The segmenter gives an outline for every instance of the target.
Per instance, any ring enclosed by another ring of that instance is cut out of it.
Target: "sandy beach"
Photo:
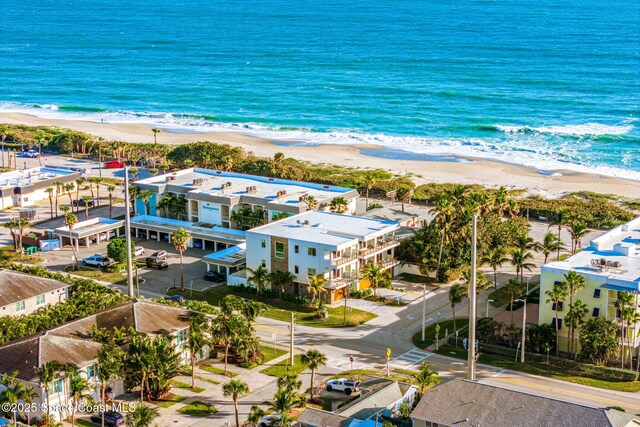
[[[386,157],[397,157],[397,153],[379,146],[370,145],[362,146],[332,145],[297,145],[231,132],[201,133],[180,133],[165,129],[157,135],[158,143],[171,144],[182,144],[198,141],[210,141],[238,146],[259,156],[271,156],[276,152],[283,152],[286,156],[316,163],[333,164],[361,168],[379,168],[388,170],[395,174],[412,174],[414,181],[418,184],[433,182],[477,183],[495,187],[504,185],[510,188],[524,188],[528,193],[552,197],[557,197],[569,192],[592,191],[634,198],[640,198],[640,182],[598,175],[559,170],[542,172],[534,169],[507,163],[471,158],[457,159],[446,157],[449,161],[439,161],[396,159]],[[55,126],[74,129],[107,139],[134,142],[153,142],[151,126],[143,124],[118,124],[73,120],[49,119],[18,113],[0,113],[0,123]],[[360,153],[364,150],[378,150],[384,158]]]

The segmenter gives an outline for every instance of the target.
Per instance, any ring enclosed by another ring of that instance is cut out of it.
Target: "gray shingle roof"
[[[552,424],[557,427],[574,427],[578,426],[591,427],[624,426],[626,422],[622,423],[613,420],[607,415],[607,411],[553,399],[510,390],[486,384],[459,379],[453,379],[442,383],[426,392],[412,413],[411,418],[428,421],[442,425],[449,425],[475,427],[509,427],[513,426],[526,427],[537,427]]]
[[[45,293],[68,287],[70,285],[53,279],[48,279],[6,269],[0,269],[0,307],[5,306],[24,300],[32,298]]]
[[[330,412],[312,408],[306,408],[299,416],[296,423],[312,427],[347,427],[352,419]]]

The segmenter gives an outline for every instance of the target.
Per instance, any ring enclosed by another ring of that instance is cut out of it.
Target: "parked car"
[[[267,427],[271,426],[273,421],[275,420],[279,420],[281,415],[277,414],[270,414],[272,415],[267,415],[263,417],[260,421],[259,426],[262,427]]]
[[[174,295],[172,296],[164,296],[164,299],[168,301],[171,301],[181,303],[187,300],[183,297],[178,295]]]
[[[124,417],[121,413],[114,411],[104,411],[104,425],[110,427],[115,427],[119,426],[124,425],[125,419],[124,421]],[[93,423],[102,425],[102,413],[96,413],[98,414],[93,414],[90,418]]]
[[[148,257],[145,261],[147,267],[150,268],[156,268],[160,270],[169,268],[168,267],[168,263],[160,258]]]
[[[226,276],[222,273],[215,271],[207,271],[203,276],[204,280],[209,281],[211,281],[217,283],[221,283],[225,281],[226,281]]]
[[[326,385],[326,391],[343,391],[346,395],[350,395],[354,392],[358,391],[360,383],[359,381],[355,381],[350,379],[340,378],[341,379],[332,380],[328,381]]]
[[[29,158],[35,158],[39,157],[39,152],[35,150],[31,149],[33,150],[26,151],[24,155]]]
[[[134,249],[134,256],[139,256],[144,254],[145,253],[145,249],[144,248],[140,246],[136,246]]]
[[[113,168],[124,168],[125,165],[124,162],[122,162],[117,160],[113,160],[104,164],[104,168],[108,168],[106,169]]]
[[[84,207],[88,205],[88,207],[94,207],[95,203],[94,200],[76,199],[72,201],[72,205],[75,207]]]
[[[96,254],[82,259],[82,266],[108,267],[115,262],[113,260],[101,254]]]
[[[167,252],[163,250],[160,250],[153,253],[152,253],[150,257],[155,258],[162,259],[164,260],[167,256]]]

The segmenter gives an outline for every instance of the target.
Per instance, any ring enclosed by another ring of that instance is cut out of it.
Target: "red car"
[[[104,168],[124,168],[125,165],[124,162],[122,162],[117,160],[113,160],[104,164]]]

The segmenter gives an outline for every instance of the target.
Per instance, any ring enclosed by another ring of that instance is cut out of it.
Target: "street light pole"
[[[526,310],[527,300],[525,299],[518,299],[513,301],[519,301],[524,302],[524,308],[523,315],[522,328],[521,349],[521,363],[524,364],[525,360],[525,350],[526,328]]]
[[[127,261],[127,277],[128,297],[135,297],[133,282],[132,259],[131,247],[130,212],[129,206],[130,202],[129,195],[129,191],[128,166],[125,165],[124,170],[124,189],[125,195],[124,199],[125,209],[125,237]]]
[[[467,378],[472,381],[476,380],[475,364],[476,362],[476,350],[475,346],[476,334],[476,299],[477,257],[477,221],[478,215],[474,214],[472,218],[472,233],[471,256],[471,273],[469,289],[469,322],[468,355],[468,374]]]
[[[423,288],[423,294],[422,315],[422,333],[421,337],[423,342],[425,341],[425,337],[426,325],[425,327],[426,319],[426,285],[424,285]]]
[[[488,299],[486,305],[486,315],[485,317],[489,318],[489,303],[496,301],[492,299]]]

